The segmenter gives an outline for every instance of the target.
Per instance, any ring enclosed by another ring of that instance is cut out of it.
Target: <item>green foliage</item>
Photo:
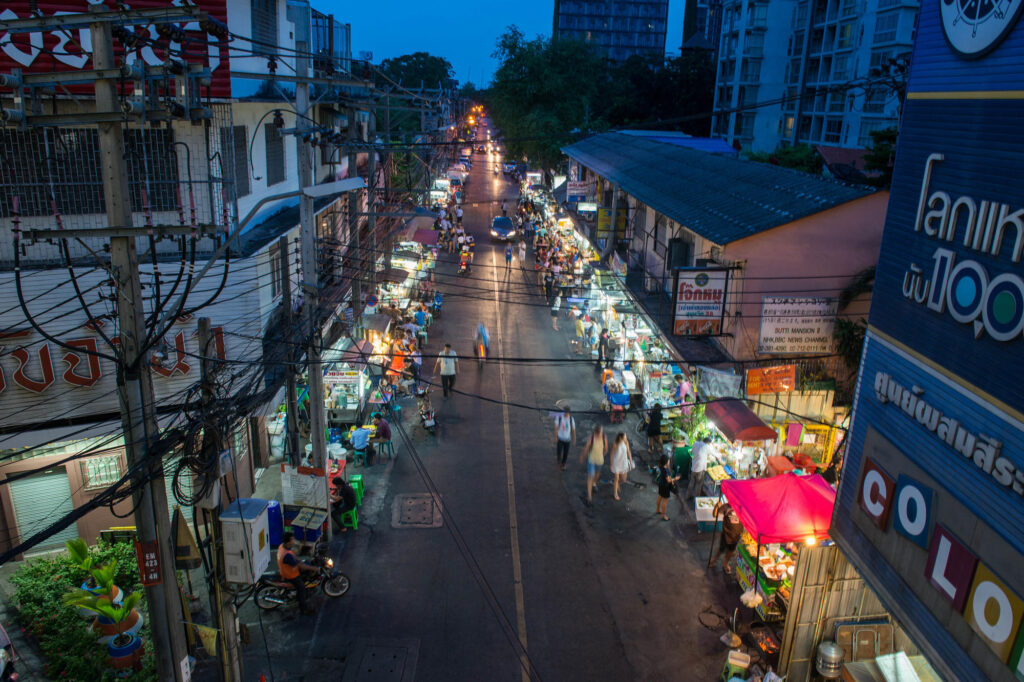
[[[873,290],[873,286],[876,270],[876,266],[869,266],[855,275],[852,281],[839,293],[839,310],[845,309],[854,299],[862,294],[869,293]]]
[[[893,167],[898,131],[896,127],[891,127],[886,129],[870,131],[873,143],[864,157],[866,170],[881,172],[879,177],[870,179],[870,184],[883,188],[888,188],[891,184]]]
[[[111,580],[127,593],[141,590],[133,546],[129,543],[101,543],[88,549],[89,571],[82,566],[86,564],[76,545],[75,556],[64,554],[26,561],[10,579],[14,587],[13,604],[18,622],[38,644],[41,653],[47,662],[44,672],[50,679],[103,680],[113,679],[112,674],[104,671],[107,656],[105,647],[99,644],[88,623],[78,615],[76,606],[65,602],[64,595],[77,589],[90,577],[97,566],[112,566]],[[158,679],[150,647],[148,643],[143,658],[143,670],[128,678],[140,682],[150,682]],[[148,630],[144,626],[142,635],[148,639]]]
[[[843,318],[837,318],[833,330],[833,337],[836,343],[837,352],[847,365],[854,371],[859,365],[865,337],[866,326],[863,320],[851,320]]]
[[[773,152],[751,152],[746,154],[747,158],[753,161],[772,164],[817,175],[821,174],[823,161],[814,148],[807,144],[802,143],[797,145],[780,147]]]
[[[382,72],[393,81],[409,88],[433,88],[444,87],[450,79],[454,78],[454,70],[452,65],[446,58],[434,56],[422,51],[383,60],[380,67]]]

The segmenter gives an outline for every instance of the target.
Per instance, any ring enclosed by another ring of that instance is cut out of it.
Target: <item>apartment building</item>
[[[748,151],[771,151],[780,145],[805,143],[860,148],[871,144],[870,132],[897,125],[900,106],[901,67],[912,47],[919,2],[908,0],[725,0],[716,78],[714,133]]]
[[[664,57],[665,51],[669,0],[555,0],[552,37],[580,40],[600,48],[611,61],[621,62],[634,55]]]

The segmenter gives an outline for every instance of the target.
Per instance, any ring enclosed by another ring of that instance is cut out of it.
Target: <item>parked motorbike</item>
[[[19,676],[15,669],[15,653],[12,643],[1,623],[0,625],[0,682],[17,682]]]
[[[348,591],[351,585],[350,579],[344,574],[334,569],[334,560],[327,556],[327,545],[321,542],[316,546],[313,559],[309,562],[318,568],[317,573],[303,573],[308,594],[319,588],[329,597],[340,597]],[[290,582],[282,580],[277,572],[269,572],[261,576],[254,593],[254,599],[257,606],[265,610],[273,610],[282,605],[298,603],[294,587]]]
[[[422,426],[432,435],[436,435],[436,422],[435,413],[429,398],[429,391],[426,389],[421,389],[417,394],[417,401],[419,414]]]

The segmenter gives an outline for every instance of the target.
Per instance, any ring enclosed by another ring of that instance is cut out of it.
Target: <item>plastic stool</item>
[[[379,455],[382,460],[386,450],[388,459],[394,459],[394,451],[393,442],[390,440],[379,444]]]
[[[391,410],[392,416],[395,421],[400,421],[401,419],[402,409],[401,405],[393,403],[391,405]]]
[[[353,464],[356,465],[363,464],[361,465],[366,465],[366,449],[362,450],[353,450]]]
[[[611,407],[610,418],[610,424],[622,423],[624,415],[624,408],[618,405],[614,405]]]
[[[602,371],[601,383],[603,387],[607,379],[611,378],[614,374],[613,370],[606,369]]]
[[[349,477],[349,483],[355,492],[357,504],[361,505],[365,491],[362,474],[354,474]]]
[[[352,508],[341,515],[340,519],[343,527],[348,527],[354,530],[358,529],[358,508]]]
[[[738,650],[731,650],[721,673],[720,678],[721,682],[727,682],[735,677],[745,680],[750,663],[750,656]]]

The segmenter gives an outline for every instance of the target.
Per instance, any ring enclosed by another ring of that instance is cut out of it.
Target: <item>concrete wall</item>
[[[733,336],[720,341],[736,360],[756,359],[762,296],[835,297],[862,270],[877,263],[889,194],[883,191],[726,245],[722,257],[727,262],[739,264],[740,270],[734,270],[730,284],[725,331]],[[870,299],[862,296],[843,313],[867,316]]]

